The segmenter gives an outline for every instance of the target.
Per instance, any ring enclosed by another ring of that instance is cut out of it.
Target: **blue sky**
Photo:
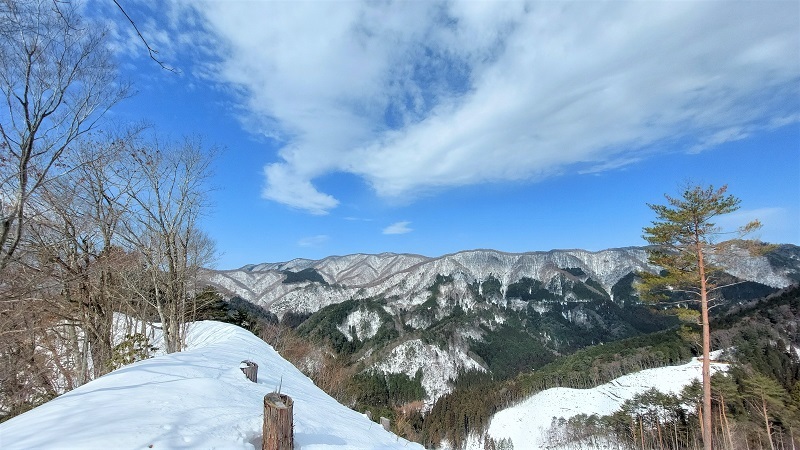
[[[225,147],[214,165],[212,204],[202,226],[218,244],[217,268],[230,269],[247,264],[355,253],[404,252],[435,256],[478,247],[517,252],[570,248],[600,249],[643,244],[640,231],[654,218],[646,203],[662,203],[664,193],[677,194],[682,183],[725,185],[742,200],[740,211],[722,222],[735,227],[756,216],[765,224],[759,236],[765,241],[800,244],[800,4],[796,2],[693,2],[444,2],[304,1],[300,2],[192,1],[123,3],[161,59],[180,73],[167,72],[149,59],[142,43],[111,2],[96,0],[88,3],[106,19],[123,78],[131,80],[139,94],[114,108],[108,116],[118,124],[146,119],[167,135],[199,134],[207,144]]]

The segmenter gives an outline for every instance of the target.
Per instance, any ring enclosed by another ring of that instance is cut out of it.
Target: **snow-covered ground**
[[[294,400],[295,447],[309,450],[338,448],[357,449],[423,448],[387,432],[362,415],[343,406],[314,385],[309,379],[256,336],[236,326],[214,322],[198,322],[190,325],[188,332],[188,348],[184,352],[155,357],[121,368],[0,425],[0,449],[143,449],[210,448],[243,449],[261,448],[264,395],[278,388]],[[258,383],[249,382],[239,368],[243,359],[258,363]]]
[[[625,401],[653,387],[662,392],[678,394],[687,385],[693,381],[701,379],[702,362],[695,358],[687,364],[645,370],[620,377],[608,383],[589,389],[552,388],[535,394],[519,404],[503,410],[494,415],[488,430],[488,435],[495,440],[510,438],[516,450],[527,449],[533,450],[546,448],[545,443],[546,433],[551,424],[553,417],[568,419],[582,413],[588,415],[608,415],[618,410]],[[469,436],[467,450],[483,450],[483,442],[477,436]],[[715,363],[712,358],[711,372],[726,370],[727,364]]]

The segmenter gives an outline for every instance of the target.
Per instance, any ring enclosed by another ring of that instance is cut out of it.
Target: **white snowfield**
[[[281,386],[281,393],[291,396],[294,401],[294,431],[296,448],[309,449],[423,449],[418,445],[397,437],[362,415],[339,404],[259,338],[239,327],[216,322],[205,321],[191,324],[188,331],[188,350],[146,360],[121,368],[0,425],[0,448],[7,450],[16,449],[260,449],[263,417],[263,396]],[[239,368],[243,359],[258,363],[258,383],[249,382]]]
[[[582,413],[588,415],[608,415],[620,409],[623,403],[636,395],[653,388],[665,393],[679,394],[682,389],[693,381],[701,379],[702,362],[696,358],[687,364],[650,369],[626,375],[591,389],[550,388],[528,398],[519,404],[500,411],[493,416],[487,434],[496,440],[507,438],[511,439],[515,449],[546,449],[546,433],[551,424],[553,417],[568,419]],[[467,450],[482,450],[484,447],[481,439],[473,435],[468,439]],[[721,352],[713,352],[712,357],[711,372],[724,371],[728,368],[725,363],[716,363],[712,360]]]

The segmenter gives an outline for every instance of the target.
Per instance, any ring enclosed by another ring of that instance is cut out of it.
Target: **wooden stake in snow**
[[[264,398],[264,418],[263,429],[262,450],[293,450],[293,400],[287,395],[273,392],[268,394]]]
[[[258,365],[254,362],[249,360],[245,360],[240,364],[240,368],[247,378],[252,382],[257,383],[257,379]]]

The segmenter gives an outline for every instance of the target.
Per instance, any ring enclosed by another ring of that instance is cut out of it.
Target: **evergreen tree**
[[[644,274],[640,289],[645,299],[664,300],[677,293],[700,303],[703,340],[703,441],[706,450],[711,450],[712,445],[710,361],[710,337],[708,313],[709,294],[722,287],[717,284],[713,277],[715,270],[711,265],[713,258],[730,249],[730,244],[716,242],[716,239],[727,234],[711,222],[715,217],[733,212],[739,208],[740,200],[732,195],[726,195],[727,186],[716,189],[712,186],[705,188],[691,184],[685,188],[680,199],[665,195],[668,205],[647,205],[657,214],[657,220],[652,222],[652,226],[644,228],[644,239],[653,246],[649,251],[649,262],[664,269],[660,275]],[[734,232],[740,237],[759,228],[760,224],[756,219]]]
[[[755,374],[749,378],[744,380],[744,386],[745,396],[749,402],[759,413],[764,421],[765,430],[770,446],[771,450],[775,450],[772,433],[771,418],[776,412],[781,411],[785,408],[785,402],[786,392],[774,379],[760,374]]]

